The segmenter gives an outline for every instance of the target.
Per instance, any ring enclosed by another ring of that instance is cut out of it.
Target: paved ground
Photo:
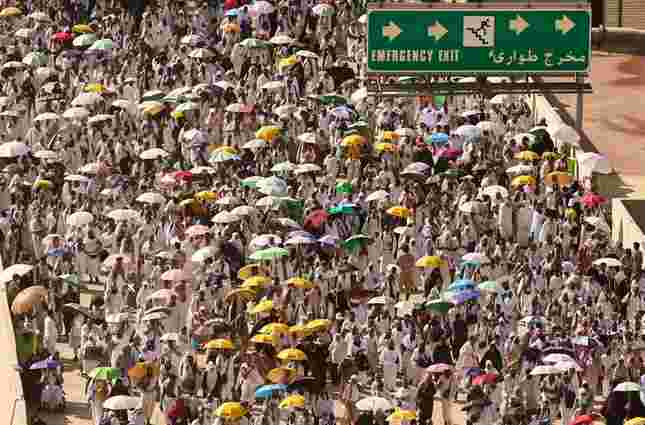
[[[607,156],[618,175],[604,176],[599,179],[600,190],[608,197],[645,197],[645,168],[641,160],[645,157],[645,57],[601,52],[593,52],[591,77],[594,93],[590,95],[585,95],[584,108],[584,124],[585,136],[581,143],[584,151],[595,151]],[[575,117],[576,95],[558,95],[562,110]]]

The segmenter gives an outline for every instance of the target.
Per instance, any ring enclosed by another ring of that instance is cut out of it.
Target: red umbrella
[[[570,425],[578,425],[587,424],[593,422],[593,417],[589,415],[580,415],[573,419],[570,423]]]
[[[226,11],[230,9],[232,9],[237,8],[238,4],[237,0],[225,0],[223,9]]]
[[[190,182],[192,180],[193,176],[194,175],[190,172],[186,171],[178,171],[173,173],[173,177],[178,181],[182,181],[182,180]]]
[[[53,40],[61,42],[65,42],[69,41],[73,39],[73,37],[71,33],[63,32],[59,32],[54,34],[53,34],[52,38]]]
[[[462,151],[458,149],[452,148],[448,148],[440,152],[438,156],[441,157],[445,158],[449,160],[454,160],[458,158],[462,153]]]
[[[606,202],[605,198],[599,195],[592,192],[588,192],[582,197],[581,201],[585,206],[590,207],[596,207]]]
[[[472,380],[473,385],[478,385],[491,384],[497,381],[499,375],[498,375],[494,373],[486,373],[476,377]]]
[[[314,211],[308,215],[305,219],[304,224],[304,229],[312,229],[316,230],[320,228],[325,221],[329,218],[329,214],[324,210],[320,209]]]

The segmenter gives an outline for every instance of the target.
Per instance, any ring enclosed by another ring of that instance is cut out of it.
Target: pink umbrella
[[[585,206],[590,207],[596,207],[606,202],[605,198],[599,195],[592,192],[588,192],[582,197],[581,201]]]
[[[443,149],[440,149],[437,153],[439,154],[436,156],[445,158],[449,160],[454,160],[461,156],[462,152],[461,150],[454,148],[447,148]]]
[[[437,374],[438,373],[442,373],[453,369],[454,368],[450,365],[443,363],[439,363],[431,365],[427,369],[426,367],[426,372],[429,373]]]
[[[193,278],[183,270],[179,269],[173,269],[168,271],[167,271],[161,275],[161,280],[176,282],[191,280]]]
[[[207,226],[203,225],[196,224],[189,227],[185,232],[187,235],[191,237],[196,236],[201,236],[207,234],[210,230]]]

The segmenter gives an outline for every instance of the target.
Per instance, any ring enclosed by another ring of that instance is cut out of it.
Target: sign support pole
[[[584,94],[583,90],[584,82],[584,76],[580,74],[576,74],[576,82],[578,86],[577,98],[576,111],[576,124],[577,130],[583,130],[583,122],[584,112],[583,108]]]

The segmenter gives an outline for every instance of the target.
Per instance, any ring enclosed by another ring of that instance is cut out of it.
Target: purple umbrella
[[[32,364],[29,368],[31,370],[52,369],[58,368],[60,365],[60,363],[54,359],[48,358],[48,359],[37,362]]]
[[[473,290],[466,290],[456,293],[452,296],[450,300],[456,304],[462,304],[468,301],[478,299],[482,293],[480,291],[472,289]]]

